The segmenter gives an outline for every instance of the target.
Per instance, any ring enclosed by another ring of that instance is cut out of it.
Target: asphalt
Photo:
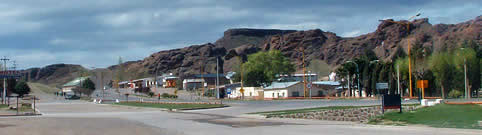
[[[268,101],[264,102],[258,101],[226,101],[232,107],[214,109],[185,111],[179,112],[171,112],[153,108],[144,108],[92,103],[83,101],[68,101],[49,96],[43,98],[52,98],[44,101],[49,101],[39,103],[38,108],[43,115],[30,117],[14,117],[0,118],[0,134],[29,134],[52,135],[68,134],[71,135],[104,134],[113,135],[151,134],[186,135],[235,135],[239,134],[276,135],[291,135],[295,134],[304,135],[335,134],[383,135],[423,135],[428,134],[447,135],[460,134],[475,135],[480,135],[480,130],[458,129],[434,128],[422,126],[390,126],[368,125],[350,122],[310,120],[280,119],[268,119],[252,115],[246,115],[247,112],[267,111],[320,106],[347,105],[358,105],[377,104],[378,100],[304,100]]]

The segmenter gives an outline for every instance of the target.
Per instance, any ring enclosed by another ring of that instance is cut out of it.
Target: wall
[[[247,98],[254,98],[260,96],[259,93],[259,91],[263,91],[264,90],[260,87],[243,87],[244,91],[244,97]],[[240,91],[240,87],[237,87],[236,90],[232,91],[232,94],[229,95],[230,98],[237,98],[242,96],[242,93]],[[251,92],[251,96],[250,94]]]
[[[377,107],[364,107],[360,108],[340,109],[331,109],[321,110],[313,112],[297,113],[293,114],[275,115],[269,115],[266,117],[271,118],[284,118],[307,119],[327,120],[336,121],[345,121],[364,122],[368,122],[370,118],[371,118],[382,115],[382,111],[380,106],[375,106]],[[403,112],[413,111],[414,110],[420,107],[421,106],[403,106]],[[385,110],[385,113],[389,112],[398,111],[400,110],[398,109],[388,109],[390,110]]]

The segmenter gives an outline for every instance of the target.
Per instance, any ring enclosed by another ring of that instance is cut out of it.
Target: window
[[[295,97],[299,97],[299,95],[300,97],[299,92],[292,92],[292,96]]]
[[[324,95],[323,91],[318,91],[318,96],[324,96]]]
[[[274,93],[272,93],[272,97],[274,98]]]
[[[252,96],[252,92],[251,91],[249,95]]]
[[[282,96],[283,97],[285,97],[285,93],[283,91]]]

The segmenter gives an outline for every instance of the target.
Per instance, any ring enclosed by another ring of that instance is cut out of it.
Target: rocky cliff
[[[346,38],[338,36],[334,33],[325,31],[319,29],[303,31],[288,30],[244,29],[231,29],[226,31],[223,37],[216,41],[214,44],[210,43],[199,45],[194,45],[182,48],[157,52],[142,60],[127,62],[121,65],[127,70],[128,78],[133,79],[150,76],[155,74],[172,73],[182,76],[193,74],[199,74],[202,66],[204,73],[215,73],[216,61],[216,57],[221,57],[220,66],[224,73],[232,70],[240,63],[236,56],[246,56],[259,51],[280,50],[283,54],[291,59],[300,68],[301,48],[304,48],[307,64],[314,60],[321,60],[333,67],[339,65],[345,61],[364,54],[366,50],[373,50],[379,58],[384,60],[389,61],[401,54],[406,53],[408,40],[414,46],[423,48],[429,51],[438,51],[449,48],[454,48],[459,46],[466,41],[474,41],[477,45],[481,44],[480,32],[481,34],[482,15],[472,20],[457,24],[439,24],[433,25],[425,18],[412,21],[409,31],[406,26],[386,21],[381,21],[377,29],[373,32],[355,37]],[[39,69],[32,69],[33,79],[48,83],[50,79],[62,75],[68,68],[64,69],[61,65],[54,65]],[[115,65],[108,68],[111,71],[116,70],[119,66]],[[49,72],[52,70],[60,70],[55,72]]]
[[[307,63],[315,59],[322,60],[332,66],[336,66],[345,61],[364,54],[365,50],[371,50],[375,52],[380,59],[389,61],[396,57],[402,53],[406,53],[407,47],[407,42],[411,40],[411,45],[425,48],[431,51],[438,51],[444,48],[453,48],[459,46],[465,41],[475,41],[479,46],[481,42],[480,38],[482,17],[480,16],[472,20],[457,24],[438,24],[434,25],[430,24],[426,18],[413,20],[408,31],[406,26],[382,20],[376,31],[356,37],[346,38],[338,36],[335,33],[323,31],[318,29],[305,31],[283,30],[236,29],[231,29],[226,31],[223,38],[218,39],[214,45],[210,43],[177,49],[162,51],[151,55],[143,60],[126,64],[129,71],[146,74],[163,73],[171,72],[179,75],[194,74],[200,73],[200,69],[203,65],[205,73],[215,73],[216,57],[222,57],[222,65],[224,72],[232,71],[239,62],[235,57],[240,55],[245,56],[259,51],[276,50],[280,50],[283,54],[291,59],[300,68],[301,48],[304,48]]]

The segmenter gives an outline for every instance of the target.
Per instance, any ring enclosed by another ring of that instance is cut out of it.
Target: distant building
[[[340,82],[334,81],[314,81],[316,82],[312,82],[312,89],[315,88],[317,89],[319,93],[316,95],[321,96],[334,96],[341,95],[342,92],[343,91],[337,88],[341,86]]]
[[[81,87],[82,82],[88,79],[90,77],[78,77],[80,78],[75,78],[75,79],[67,83],[62,86],[62,92],[66,93],[70,93],[73,92],[73,89]]]
[[[178,79],[180,78],[176,76],[175,76],[171,73],[169,74],[165,74],[161,76],[158,77],[157,80],[158,78],[157,82],[162,82],[160,83],[159,84],[159,85],[165,88],[172,88],[176,87],[177,83],[176,85]]]
[[[207,85],[206,87],[210,89],[214,89],[216,84],[216,75],[218,74],[197,74],[186,78],[189,79],[203,79]],[[230,82],[225,76],[224,74],[219,74],[219,85],[223,85],[231,83]]]
[[[208,85],[205,83],[204,84],[203,86],[203,82],[205,82],[205,81],[202,79],[184,79],[183,82],[183,89],[186,90],[194,90],[204,87],[202,86],[206,87]]]
[[[263,88],[259,87],[243,87],[244,91],[242,94],[240,90],[241,87],[236,87],[234,91],[230,92],[232,93],[228,95],[230,99],[231,98],[241,98],[243,95],[244,93],[244,98],[249,99],[260,99],[264,98]]]
[[[300,74],[284,75],[280,75],[278,81],[286,82],[289,81],[291,82],[298,81],[302,82],[303,80],[303,76],[308,82],[317,81],[318,79],[318,74],[312,73],[308,73],[306,74]]]

